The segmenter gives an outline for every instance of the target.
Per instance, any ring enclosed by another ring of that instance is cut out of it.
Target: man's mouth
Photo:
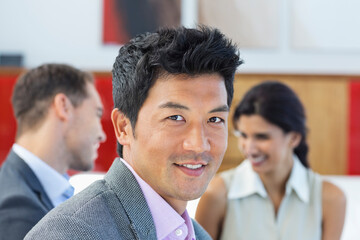
[[[188,163],[180,164],[175,163],[174,165],[178,167],[179,171],[180,170],[187,175],[193,177],[198,177],[202,175],[206,168],[207,164],[200,164],[202,163],[192,164]]]
[[[203,166],[205,165],[199,164],[194,164],[196,165],[190,164],[176,164],[176,165],[188,168],[194,170],[201,168]]]

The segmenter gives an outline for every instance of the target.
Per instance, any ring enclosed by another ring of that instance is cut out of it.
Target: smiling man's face
[[[228,133],[227,124],[229,109],[227,102],[227,94],[223,78],[217,74],[204,74],[193,77],[178,75],[171,75],[159,78],[149,92],[148,96],[139,112],[135,128],[135,134],[129,134],[130,141],[124,145],[124,158],[145,181],[171,205],[177,201],[187,201],[200,197],[205,190],[209,182],[219,168],[226,150]]]

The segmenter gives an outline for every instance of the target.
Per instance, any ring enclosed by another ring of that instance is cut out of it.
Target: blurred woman
[[[308,148],[306,140],[306,120],[303,107],[299,99],[291,89],[282,83],[273,81],[267,81],[256,86],[246,93],[243,99],[236,108],[233,118],[233,122],[240,149],[246,158],[238,167],[218,174],[211,182],[206,192],[200,200],[196,214],[196,219],[210,234],[215,239],[276,240],[280,239],[289,240],[321,240],[340,239],[345,217],[346,200],[344,194],[337,186],[322,180],[321,176],[311,171],[307,158]]]

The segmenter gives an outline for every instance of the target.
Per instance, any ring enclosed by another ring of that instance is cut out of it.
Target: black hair
[[[255,114],[259,115],[269,122],[281,128],[286,133],[293,131],[301,134],[301,140],[298,146],[294,150],[295,153],[299,158],[302,164],[307,168],[309,168],[309,164],[307,159],[308,147],[306,140],[307,133],[306,124],[306,118],[304,108],[301,102],[293,90],[284,84],[276,81],[265,81],[255,86],[248,91],[240,102],[236,107],[233,117],[233,123],[236,130],[236,123],[242,115],[251,115]]]
[[[227,95],[227,103],[230,108],[233,96],[233,85],[234,75],[237,67],[242,63],[236,46],[218,30],[202,26],[197,29],[189,29],[184,27],[176,28],[163,28],[154,33],[146,33],[138,36],[131,40],[121,48],[113,66],[113,94],[114,106],[124,113],[129,119],[134,130],[140,108],[146,100],[149,90],[160,76],[170,74],[174,75],[183,74],[194,76],[201,74],[208,74],[217,73],[224,78]],[[118,153],[122,157],[122,147],[118,142]]]

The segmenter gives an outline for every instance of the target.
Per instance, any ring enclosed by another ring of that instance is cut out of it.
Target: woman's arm
[[[323,182],[322,199],[322,206],[323,210],[322,217],[323,215],[322,232],[322,240],[339,240],[342,232],[345,218],[346,204],[346,199],[345,195],[341,189],[330,182],[325,181]]]
[[[219,239],[221,232],[223,222],[226,211],[227,193],[226,187],[223,179],[219,176],[215,176],[213,180],[210,183],[206,191],[201,198],[198,205],[195,218],[210,235],[214,239]]]

